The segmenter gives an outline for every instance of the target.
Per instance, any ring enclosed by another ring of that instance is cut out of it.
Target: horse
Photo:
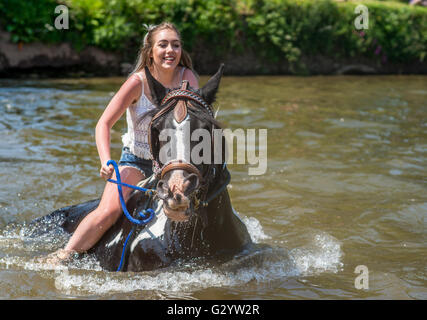
[[[253,243],[245,225],[233,208],[227,188],[230,179],[223,148],[219,148],[221,153],[219,161],[214,161],[212,154],[209,160],[197,163],[187,155],[197,148],[198,141],[188,141],[189,135],[199,128],[212,133],[211,139],[220,139],[224,142],[224,136],[213,135],[214,130],[221,130],[221,125],[215,118],[212,107],[215,100],[224,68],[223,63],[216,74],[209,79],[205,86],[196,90],[189,86],[188,81],[183,81],[180,88],[170,89],[166,88],[153,77],[146,67],[145,72],[156,108],[146,115],[151,117],[149,136],[149,142],[155,168],[152,176],[138,184],[144,191],[134,190],[123,209],[131,216],[122,215],[118,220],[87,253],[95,257],[102,269],[109,271],[130,271],[135,272],[148,271],[168,267],[180,261],[195,259],[214,261],[229,261],[233,257],[248,251]],[[32,224],[54,225],[71,235],[84,217],[97,207],[100,200],[96,199],[56,210],[46,216],[33,220]],[[166,129],[174,133],[174,144],[166,153],[170,157],[165,159],[163,150],[172,143],[162,136]],[[146,223],[135,223],[139,216],[145,218],[149,216],[147,209],[151,212],[150,219],[145,219]]]

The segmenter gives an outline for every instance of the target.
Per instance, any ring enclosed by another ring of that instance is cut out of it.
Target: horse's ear
[[[219,69],[215,75],[211,77],[207,83],[200,90],[200,94],[207,104],[211,105],[215,100],[217,91],[218,91],[219,86],[222,75],[223,74],[224,64],[222,63],[219,68]]]
[[[145,73],[150,90],[152,98],[153,101],[156,106],[160,106],[161,102],[167,93],[168,89],[166,88],[158,81],[152,76],[147,66],[145,66]]]

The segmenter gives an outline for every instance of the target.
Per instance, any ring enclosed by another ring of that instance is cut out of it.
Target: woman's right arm
[[[106,165],[107,161],[111,159],[110,148],[110,132],[112,127],[120,118],[129,106],[140,97],[142,91],[141,88],[141,82],[137,76],[133,75],[126,80],[119,90],[113,97],[100,118],[96,126],[95,133],[96,144],[101,163],[100,176],[106,180],[110,178],[113,172],[113,167]]]

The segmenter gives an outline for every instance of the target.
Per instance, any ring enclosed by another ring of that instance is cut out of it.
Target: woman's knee
[[[99,227],[108,228],[112,226],[118,219],[119,218],[122,211],[120,207],[118,206],[114,206],[110,205],[102,206],[103,207],[98,207],[97,213],[95,218],[95,222]]]
[[[118,219],[123,212],[116,185],[112,183],[107,183],[99,206],[97,209],[96,221],[97,225],[108,228],[112,226]],[[123,177],[122,181],[131,184],[135,184],[140,181],[143,176],[137,169],[130,167],[121,167],[120,170]],[[126,187],[122,187],[124,200],[127,202],[133,189]]]
[[[146,178],[145,177],[144,175],[140,170],[130,166],[121,166],[119,170],[120,170],[120,174],[123,182],[130,184],[136,184],[140,181]],[[124,189],[129,189],[125,187],[124,187]],[[132,190],[127,190],[130,191]]]

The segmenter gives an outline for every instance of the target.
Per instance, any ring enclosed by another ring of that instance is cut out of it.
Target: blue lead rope
[[[113,165],[114,169],[116,173],[117,181],[112,179],[108,179],[108,181],[117,184],[118,188],[120,202],[124,213],[128,220],[137,225],[144,225],[148,223],[153,219],[154,215],[154,210],[150,208],[139,212],[139,216],[143,219],[142,220],[134,219],[128,211],[124,199],[123,195],[122,186],[130,187],[136,190],[142,191],[149,195],[153,195],[153,190],[135,186],[131,185],[121,182],[120,174],[117,163],[113,160],[109,160],[106,165]],[[147,213],[149,214],[147,217]]]
[[[148,224],[154,217],[155,213],[153,209],[149,208],[142,211],[138,213],[142,219],[140,220],[133,218],[127,209],[125,201],[123,195],[122,186],[124,186],[137,190],[144,192],[151,197],[153,194],[153,190],[135,186],[131,185],[121,182],[120,174],[117,163],[113,160],[109,160],[106,166],[113,165],[114,169],[116,173],[117,180],[109,179],[107,181],[117,184],[119,195],[120,202],[124,213],[128,220],[134,224],[139,226]],[[121,259],[117,271],[121,271],[123,264],[127,245],[130,238],[135,228],[132,228],[125,241],[121,256]]]
[[[118,272],[122,270],[123,263],[128,241],[130,238],[132,234],[134,229],[132,227],[132,229],[129,233],[125,241],[123,248],[119,265],[117,270],[115,271]]]

